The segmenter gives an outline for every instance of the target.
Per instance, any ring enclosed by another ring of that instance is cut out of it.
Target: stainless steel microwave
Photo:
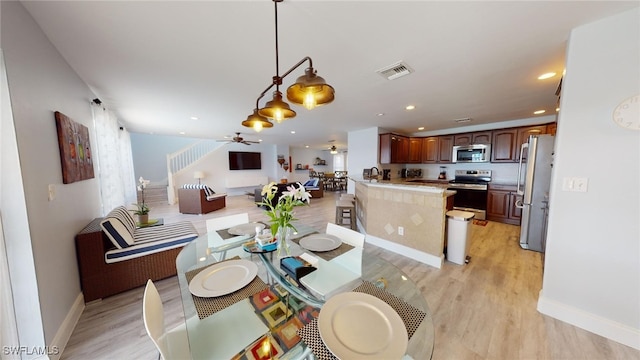
[[[453,163],[467,163],[486,162],[490,162],[491,144],[472,144],[474,145],[453,146]]]

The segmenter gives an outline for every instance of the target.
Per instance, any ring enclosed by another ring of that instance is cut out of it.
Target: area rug
[[[488,222],[487,220],[473,220],[473,224],[476,225],[482,226],[486,226]]]

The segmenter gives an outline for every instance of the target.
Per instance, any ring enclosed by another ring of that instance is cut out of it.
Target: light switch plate
[[[562,189],[563,191],[578,192],[587,192],[588,186],[588,178],[574,177],[563,177]]]
[[[49,184],[48,187],[48,201],[52,201],[55,199],[56,193],[55,185],[53,184]]]

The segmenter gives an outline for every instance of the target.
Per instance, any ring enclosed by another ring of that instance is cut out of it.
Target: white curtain
[[[98,172],[102,204],[102,212],[104,216],[114,208],[121,205],[128,206],[136,202],[136,185],[134,176],[130,137],[126,129],[120,126],[114,114],[100,105],[92,104],[97,154],[94,158],[97,159]]]

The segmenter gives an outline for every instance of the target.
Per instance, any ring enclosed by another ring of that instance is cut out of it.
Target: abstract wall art
[[[56,111],[55,116],[58,138],[63,178],[63,183],[67,184],[88,179],[94,178],[93,157],[90,144],[89,132],[87,127],[74,121],[60,112]]]

